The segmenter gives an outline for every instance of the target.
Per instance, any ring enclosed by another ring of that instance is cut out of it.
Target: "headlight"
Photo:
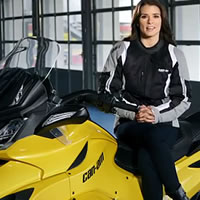
[[[0,130],[0,148],[4,146],[7,143],[11,142],[14,137],[18,132],[23,125],[24,123],[22,119],[15,119],[13,120],[12,120],[2,128]]]

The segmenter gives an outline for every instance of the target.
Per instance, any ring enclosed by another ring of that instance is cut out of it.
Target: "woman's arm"
[[[190,106],[191,102],[191,89],[189,81],[189,74],[185,57],[182,51],[171,45],[169,48],[173,63],[173,69],[170,80],[169,91],[169,99],[167,102],[160,105],[156,107],[152,106],[152,109],[154,113],[155,117],[155,123],[160,122],[167,122],[172,121],[176,119],[182,115]]]
[[[99,87],[98,91],[100,92],[107,93],[114,95],[117,99],[121,99],[121,91],[123,90],[125,81],[124,83],[123,67],[126,57],[126,53],[129,43],[130,42],[126,42],[122,41],[117,43],[116,43],[111,50],[109,55],[104,66],[103,71],[100,76],[99,83]],[[116,114],[124,118],[128,118],[133,120],[135,117],[135,113],[133,112],[118,108],[115,108]],[[123,100],[130,104],[132,103],[128,102],[124,99]]]

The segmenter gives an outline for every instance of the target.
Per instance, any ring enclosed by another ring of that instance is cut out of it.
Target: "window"
[[[16,1],[11,0],[7,0],[2,2],[2,10],[5,12],[1,12],[1,57],[9,52],[13,47],[16,42],[23,37],[30,36],[32,36],[32,8],[30,5],[32,4],[32,0],[14,0]]]
[[[175,19],[176,25],[175,23],[176,31],[175,29],[176,35],[176,40],[200,40],[200,28],[197,28],[197,25],[200,25],[200,5],[190,5],[188,6],[180,6],[175,8],[176,17]]]
[[[189,69],[190,79],[194,81],[199,81],[200,79],[200,46],[196,45],[197,46],[191,45],[179,45],[178,48],[179,48],[184,52],[187,62],[188,67]]]
[[[132,16],[132,11],[134,7],[139,1],[134,0],[111,0],[101,1],[97,0],[93,0],[93,12],[92,10],[93,18],[93,25],[96,34],[94,35],[93,42],[96,55],[96,61],[94,64],[97,71],[97,73],[102,71],[105,62],[110,50],[111,50],[113,44],[118,41],[121,40],[129,35],[131,30],[130,28]]]
[[[83,85],[83,81],[87,81],[92,75],[92,87],[94,90],[97,86],[96,84],[97,74],[102,71],[106,59],[114,43],[128,36],[131,30],[130,27],[133,9],[140,0],[50,0],[38,0],[34,2],[39,2],[39,10],[38,21],[34,23],[33,17],[35,9],[35,3],[32,7],[33,0],[0,0],[2,13],[0,11],[1,29],[1,57],[9,52],[20,38],[33,35],[35,30],[36,23],[38,23],[38,35],[46,37],[58,41],[62,47],[62,52],[56,65],[57,69],[55,77],[58,88],[61,74],[63,78],[63,83],[66,82],[64,90],[62,89],[63,94],[73,91],[72,87],[74,84],[73,80],[76,80],[75,76],[76,74],[80,82],[75,89],[82,89]],[[200,76],[198,70],[200,67],[200,27],[200,5],[199,1],[193,0],[169,0],[170,9],[169,10],[171,23],[178,45],[185,53],[190,72],[191,80],[200,81]],[[86,21],[91,21],[92,25],[90,32],[91,34],[91,40],[84,46],[85,38],[82,34],[87,27],[84,23],[85,17],[82,6],[87,3],[91,5],[91,9],[87,10]],[[90,66],[85,66],[85,53],[90,47],[93,49],[86,58],[91,60]],[[90,67],[90,73],[84,73]],[[164,4],[168,1],[161,0]],[[66,70],[64,74],[62,70]]]
[[[173,3],[171,8],[172,8],[171,12],[174,19],[174,23],[173,25],[175,34],[175,38],[177,42],[179,48],[184,52],[188,66],[189,71],[190,75],[190,79],[193,81],[200,81],[200,72],[199,74],[200,68],[200,27],[199,29],[200,23],[200,4],[196,1],[191,0],[185,1],[175,0],[177,1],[172,1]]]
[[[73,76],[78,74],[79,77],[82,77],[83,66],[82,55],[83,50],[82,43],[82,33],[81,4],[81,0],[38,0],[34,2],[33,0],[0,0],[3,7],[4,12],[1,12],[1,30],[3,34],[1,34],[1,56],[6,55],[13,47],[17,41],[23,37],[29,36],[33,36],[35,33],[39,36],[43,36],[50,39],[58,41],[62,47],[62,51],[60,55],[56,64],[56,68],[57,68],[53,77],[59,80],[54,81],[55,84],[55,88],[61,91],[61,96],[75,89],[82,89],[82,78],[79,78],[78,83],[75,88],[74,86],[77,81]],[[65,85],[64,89],[60,89],[60,85],[61,85],[59,81],[62,77],[61,83],[66,82],[61,86]],[[32,7],[32,1],[34,4]],[[72,73],[73,70],[76,73]],[[36,15],[35,19],[33,16]]]

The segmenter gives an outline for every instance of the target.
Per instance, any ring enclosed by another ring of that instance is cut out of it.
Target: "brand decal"
[[[170,71],[167,69],[159,68],[158,71],[160,72],[164,72],[168,73]]]
[[[83,183],[90,179],[94,174],[95,176],[95,174],[100,168],[104,160],[104,154],[102,153],[96,163],[96,164],[91,167],[88,171],[83,174]]]

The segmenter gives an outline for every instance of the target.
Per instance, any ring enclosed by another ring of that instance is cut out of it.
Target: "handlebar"
[[[85,102],[91,104],[106,112],[112,112],[113,108],[119,108],[135,112],[139,111],[138,110],[138,106],[130,105],[122,101],[117,100],[114,96],[108,93],[97,93],[96,91],[92,90],[84,90],[76,92],[75,92],[64,97],[63,98],[61,104],[64,105],[72,103],[81,103]]]

